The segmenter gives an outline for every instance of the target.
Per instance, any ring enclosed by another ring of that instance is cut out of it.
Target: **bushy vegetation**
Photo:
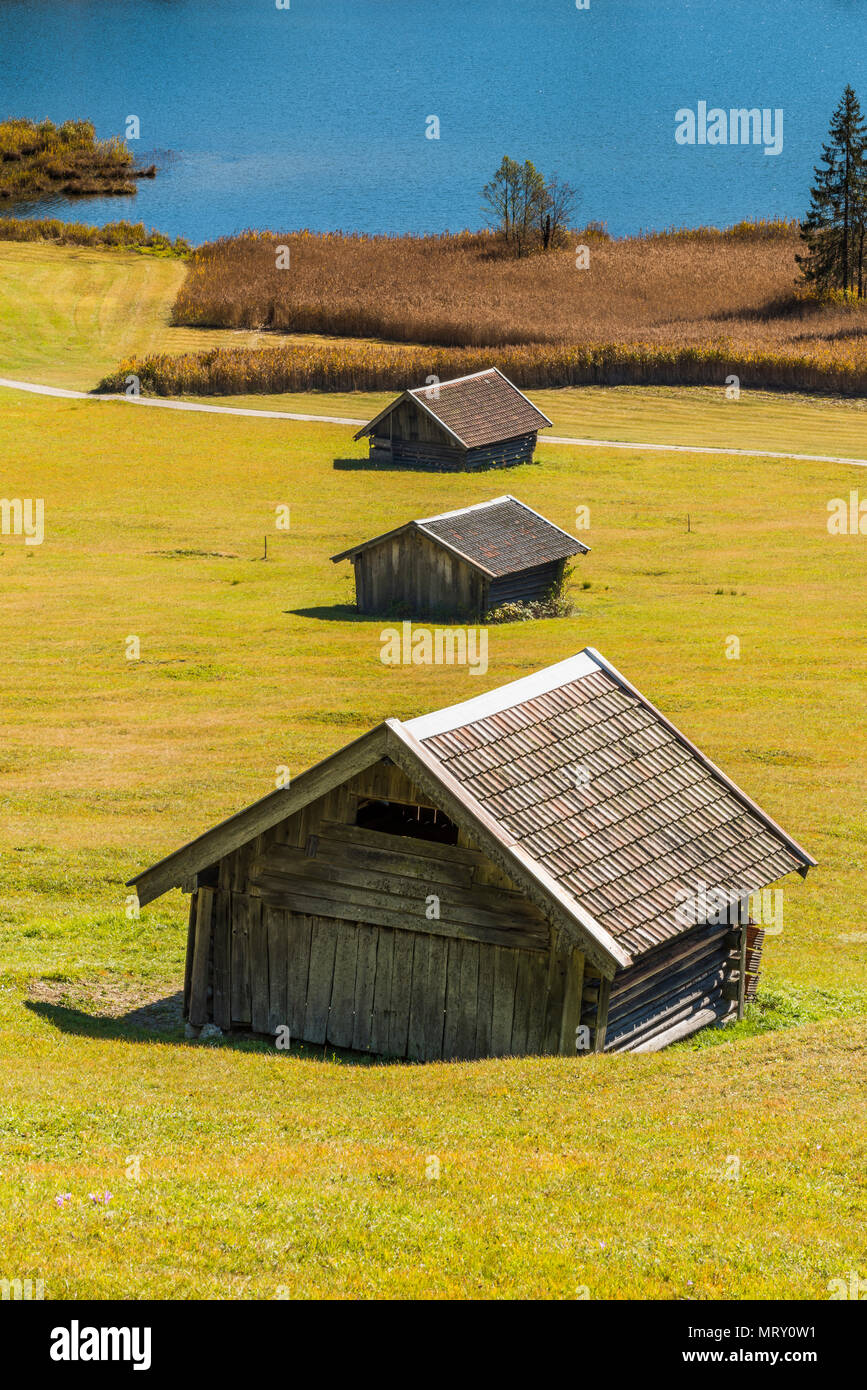
[[[567,566],[559,583],[553,586],[536,600],[528,600],[504,602],[490,609],[484,616],[484,622],[488,624],[503,624],[534,619],[567,617],[572,616],[575,610],[569,596],[574,574],[574,566]],[[584,580],[583,589],[591,588],[591,582]]]
[[[643,343],[576,346],[531,343],[494,349],[405,347],[374,342],[301,343],[261,348],[220,348],[184,354],[157,354],[127,357],[99,383],[99,391],[122,391],[128,374],[138,376],[144,394],[168,395],[276,394],[297,391],[352,391],[401,390],[434,374],[443,380],[496,365],[521,389],[579,385],[723,385],[728,374],[736,374],[744,387],[831,392],[846,395],[867,395],[867,348],[863,339],[845,347],[840,343],[792,353],[744,349],[733,344],[672,348]]]
[[[100,227],[78,222],[67,222],[60,219],[19,219],[0,216],[0,240],[23,242],[47,242],[59,245],[74,245],[108,247],[146,252],[158,255],[186,256],[191,252],[190,244],[183,238],[172,239],[152,229],[148,232],[143,223],[131,223],[124,220],[106,224]]]
[[[493,178],[481,191],[489,225],[500,237],[505,247],[520,258],[534,251],[547,251],[566,244],[567,228],[571,225],[578,197],[577,190],[556,175],[547,178],[528,160],[521,164],[505,155]]]
[[[97,140],[93,123],[86,121],[67,121],[59,126],[49,120],[36,123],[27,119],[18,118],[0,122],[0,199],[27,199],[50,193],[78,196],[97,194],[130,194],[136,191],[135,177],[154,175],[154,168],[135,170],[133,154],[122,139]]]

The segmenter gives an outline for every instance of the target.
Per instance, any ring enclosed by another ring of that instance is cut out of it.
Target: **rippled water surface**
[[[582,190],[581,217],[605,221],[615,234],[675,224],[724,223],[755,215],[801,215],[830,116],[847,80],[867,103],[867,4],[862,0],[734,0],[713,4],[690,0],[592,0],[585,11],[569,0],[292,0],[288,10],[262,0],[0,0],[0,108],[4,115],[92,118],[100,135],[123,133],[128,115],[141,119],[141,159],[156,158],[161,172],[133,197],[50,202],[50,211],[98,223],[127,216],[196,241],[250,227],[416,232],[481,224],[479,190],[506,152],[560,174]],[[783,109],[783,151],[767,157],[761,147],[677,145],[674,112],[704,100],[711,106]],[[439,117],[440,139],[426,139],[427,117]],[[44,216],[48,203],[23,209]]]

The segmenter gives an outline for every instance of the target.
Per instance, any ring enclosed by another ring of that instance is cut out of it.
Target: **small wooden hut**
[[[370,437],[370,459],[381,463],[448,470],[470,470],[498,466],[509,466],[532,462],[538,431],[553,424],[495,367],[472,375],[405,391],[356,434],[354,438]]]
[[[402,611],[417,617],[480,618],[491,609],[508,602],[532,603],[560,587],[568,558],[588,552],[588,547],[512,496],[505,495],[477,505],[414,521],[331,556],[334,563],[349,559],[354,565],[357,608],[364,614],[387,614]]]
[[[742,1009],[759,964],[760,935],[743,917],[748,896],[795,869],[803,875],[816,862],[599,654],[590,650],[481,696],[408,722],[389,720],[132,879],[143,906],[175,886],[192,892],[184,998],[188,1020],[307,1041],[420,1060],[610,1050],[652,1051]]]

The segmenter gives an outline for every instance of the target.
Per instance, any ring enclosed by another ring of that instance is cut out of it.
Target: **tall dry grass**
[[[569,248],[520,260],[504,257],[495,236],[470,233],[426,238],[256,233],[223,239],[197,249],[173,310],[175,323],[370,338],[451,347],[497,347],[528,344],[601,346],[654,345],[670,352],[714,348],[800,357],[827,348],[833,357],[862,356],[867,328],[867,311],[843,305],[823,305],[795,294],[797,224],[774,222],[740,225],[725,232],[700,227],[614,241],[598,230],[574,233]],[[577,269],[575,246],[589,247],[589,269]],[[289,248],[289,268],[276,268],[279,246]]]
[[[735,373],[746,388],[813,390],[844,395],[867,395],[867,351],[862,344],[860,353],[814,349],[798,354],[722,346],[667,347],[656,344],[618,344],[603,346],[577,346],[537,343],[491,348],[401,347],[379,343],[304,344],[258,349],[218,349],[186,355],[157,355],[126,359],[96,389],[123,393],[129,376],[137,376],[144,394],[195,395],[272,394],[291,391],[349,391],[398,390],[421,383],[432,373],[444,379],[496,365],[523,389],[577,385],[723,385],[728,374]]]
[[[153,229],[148,231],[143,223],[133,223],[123,220],[98,226],[52,218],[42,219],[19,219],[0,215],[0,241],[31,242],[45,242],[57,245],[72,245],[142,251],[162,255],[171,255],[183,258],[191,252],[190,244],[182,238],[173,239]]]

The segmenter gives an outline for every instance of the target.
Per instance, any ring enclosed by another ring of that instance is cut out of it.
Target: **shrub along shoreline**
[[[588,344],[576,346],[529,344],[491,348],[393,347],[387,344],[297,344],[256,349],[222,348],[180,355],[162,354],[127,358],[95,388],[104,392],[125,392],[128,376],[137,376],[143,395],[265,395],[316,390],[327,392],[401,390],[434,375],[444,380],[497,365],[522,390],[585,385],[724,385],[728,375],[736,375],[744,388],[809,391],[848,396],[867,395],[867,358],[819,351],[794,355],[746,351],[734,345],[672,349],[653,344]]]
[[[139,251],[187,258],[193,249],[184,238],[172,239],[152,229],[148,232],[143,223],[132,223],[123,220],[99,226],[56,219],[18,219],[0,215],[0,241],[24,242],[28,243],[43,242],[59,245],[74,245]]]
[[[124,141],[118,137],[102,140],[96,138],[94,125],[88,121],[67,121],[57,127],[50,119],[37,123],[25,118],[14,118],[0,122],[0,199],[21,200],[57,193],[67,196],[126,195],[137,192],[135,179],[155,176],[155,166],[137,170],[133,154]]]

